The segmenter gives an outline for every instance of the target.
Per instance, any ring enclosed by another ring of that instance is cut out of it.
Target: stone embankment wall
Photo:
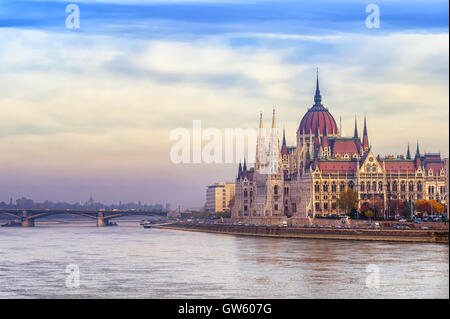
[[[315,228],[285,227],[271,226],[273,227],[259,226],[231,225],[217,224],[168,224],[170,225],[158,226],[155,228],[163,228],[183,230],[231,234],[240,235],[274,237],[293,238],[330,239],[355,240],[395,241],[420,242],[448,243],[448,230],[414,230],[376,229],[353,229]]]

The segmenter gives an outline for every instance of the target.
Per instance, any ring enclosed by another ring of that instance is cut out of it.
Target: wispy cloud
[[[0,65],[0,145],[2,149],[0,160],[0,188],[6,196],[27,194],[44,199],[60,193],[62,188],[72,192],[72,200],[81,200],[92,192],[103,201],[124,200],[172,201],[175,193],[182,204],[199,206],[204,199],[203,187],[220,179],[233,179],[235,166],[176,166],[169,162],[170,132],[175,127],[190,128],[194,119],[201,119],[205,127],[254,127],[260,110],[267,114],[275,104],[280,125],[285,125],[289,144],[295,144],[295,131],[306,109],[311,106],[316,65],[320,67],[321,87],[324,102],[336,118],[342,115],[344,133],[351,133],[355,112],[361,120],[363,111],[368,115],[370,141],[377,154],[397,153],[419,138],[422,150],[448,152],[448,31],[440,19],[449,12],[435,13],[443,3],[437,0],[425,14],[436,17],[435,21],[398,21],[398,12],[386,19],[381,31],[368,32],[352,25],[364,23],[364,7],[351,1],[342,4],[347,10],[335,6],[300,7],[304,4],[258,2],[242,5],[235,3],[178,3],[171,6],[146,2],[131,6],[121,6],[125,15],[120,17],[118,3],[86,4],[82,11],[82,26],[79,33],[64,29],[64,3],[40,2],[28,12],[22,12],[30,3],[12,3],[0,11]],[[405,9],[407,15],[422,8],[425,3],[417,1]],[[40,187],[38,181],[46,178],[45,188]],[[389,1],[386,8],[398,6]],[[291,13],[292,5],[300,10]],[[389,19],[396,23],[389,28]]]

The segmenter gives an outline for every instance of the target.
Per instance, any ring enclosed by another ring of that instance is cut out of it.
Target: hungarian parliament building
[[[382,203],[385,212],[390,201],[397,200],[412,202],[422,199],[430,200],[434,199],[441,203],[445,203],[447,165],[439,153],[421,154],[418,143],[415,154],[411,153],[408,145],[405,156],[379,158],[372,153],[365,116],[362,137],[358,132],[356,118],[353,136],[343,137],[332,114],[323,106],[317,77],[314,105],[304,114],[296,133],[296,146],[286,146],[285,131],[280,146],[274,109],[271,128],[266,130],[263,125],[261,113],[256,148],[256,158],[254,167],[248,168],[246,163],[239,167],[236,182],[234,203],[231,208],[233,220],[252,221],[256,223],[275,223],[284,218],[302,219],[319,215],[344,215],[337,203],[338,197],[343,190],[350,188],[357,192],[360,206],[365,202],[375,202]]]

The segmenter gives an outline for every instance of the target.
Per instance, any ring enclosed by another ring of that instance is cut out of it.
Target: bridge
[[[0,209],[0,216],[9,216],[15,218],[17,222],[20,222],[22,227],[34,227],[36,219],[52,215],[70,214],[88,217],[97,221],[97,227],[103,227],[108,226],[111,219],[119,217],[139,215],[148,216],[167,216],[167,211],[159,210],[86,210],[63,210],[41,209]]]

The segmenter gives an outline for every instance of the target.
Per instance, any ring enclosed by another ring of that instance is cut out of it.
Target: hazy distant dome
[[[322,105],[321,101],[321,97],[319,87],[319,81],[317,76],[316,90],[314,100],[315,104],[309,109],[302,119],[300,123],[299,129],[300,133],[305,134],[309,134],[311,131],[314,135],[318,127],[320,134],[323,134],[325,126],[328,135],[337,135],[338,133],[337,125],[333,117],[326,108]]]

